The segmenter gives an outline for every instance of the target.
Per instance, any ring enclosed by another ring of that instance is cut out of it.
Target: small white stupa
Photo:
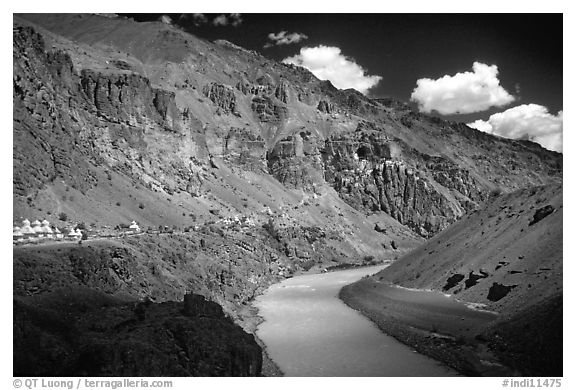
[[[22,234],[26,237],[31,237],[36,235],[36,234],[32,228],[29,220],[27,219],[26,219],[22,222],[22,226],[20,230]]]
[[[31,223],[31,226],[33,230],[37,235],[41,235],[42,233],[42,229],[40,221],[36,220]]]
[[[130,226],[129,227],[130,231],[134,233],[139,233],[141,230],[136,221],[132,221]]]
[[[21,231],[21,228],[17,226],[16,226],[14,227],[13,228],[13,241],[22,241],[24,237],[24,235]]]
[[[53,231],[50,227],[50,223],[46,219],[44,220],[43,220],[41,224],[41,228],[42,234],[46,237],[50,237],[53,235]]]
[[[68,234],[67,237],[69,239],[76,240],[80,239],[81,235],[82,234],[72,228]]]
[[[53,233],[56,239],[62,239],[64,236],[56,226],[53,230]]]

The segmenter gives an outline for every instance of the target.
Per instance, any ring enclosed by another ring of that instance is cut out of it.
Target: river
[[[434,360],[414,352],[411,348],[384,334],[369,320],[361,314],[345,305],[337,296],[340,289],[345,285],[359,280],[362,276],[378,272],[386,266],[374,266],[320,274],[303,275],[291,278],[272,286],[256,299],[255,305],[264,321],[258,326],[257,335],[266,345],[268,354],[287,376],[452,376],[458,374]]]

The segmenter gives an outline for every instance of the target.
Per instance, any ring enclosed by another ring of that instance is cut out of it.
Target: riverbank
[[[489,349],[487,342],[482,336],[482,332],[488,324],[497,318],[496,314],[470,309],[458,309],[456,304],[449,304],[440,298],[429,294],[436,293],[404,289],[393,286],[382,288],[382,283],[372,278],[365,278],[357,282],[346,286],[340,290],[339,298],[350,307],[358,311],[375,323],[380,330],[412,348],[418,352],[433,358],[467,376],[508,376],[517,375],[515,371],[503,365]]]
[[[253,305],[254,299],[246,305],[244,305],[237,311],[239,325],[247,332],[253,335],[256,341],[262,350],[262,367],[261,376],[266,377],[279,377],[284,376],[284,374],[275,362],[272,360],[267,352],[267,348],[263,341],[259,339],[256,333],[257,327],[265,320],[260,316],[258,314],[258,309]]]

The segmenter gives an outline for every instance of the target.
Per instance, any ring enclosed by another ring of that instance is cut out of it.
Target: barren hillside
[[[345,288],[342,297],[351,306],[367,314],[387,331],[411,344],[420,342],[424,352],[455,365],[475,356],[465,369],[472,374],[483,373],[486,368],[476,362],[486,361],[483,350],[485,344],[503,362],[524,375],[562,374],[563,218],[562,185],[551,185],[528,188],[507,194],[493,195],[482,208],[469,214],[377,274]],[[418,307],[424,297],[413,299],[398,296],[398,286],[418,290],[422,296],[448,294],[439,301],[457,300],[473,307],[492,312],[492,317],[480,320],[465,312],[455,317],[447,316],[437,317],[433,312],[442,310],[436,303]],[[432,348],[426,339],[422,342],[417,335],[431,331],[461,339],[461,344],[448,343],[442,351]],[[399,328],[394,326],[399,323],[404,325]],[[397,306],[400,301],[406,305]]]

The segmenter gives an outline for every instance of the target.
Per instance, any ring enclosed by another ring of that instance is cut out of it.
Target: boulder
[[[386,228],[382,223],[378,222],[377,222],[374,227],[374,230],[380,233],[386,234],[387,233],[387,229]]]

